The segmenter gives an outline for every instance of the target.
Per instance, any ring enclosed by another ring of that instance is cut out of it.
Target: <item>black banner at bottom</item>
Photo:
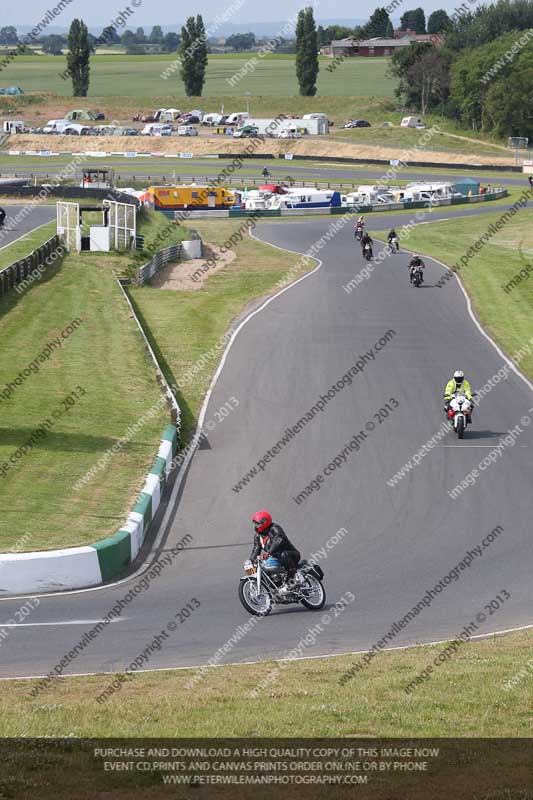
[[[150,800],[161,798],[281,798],[360,798],[381,800],[533,800],[533,739],[368,739],[354,738],[332,739],[140,739],[3,739],[0,745],[0,800],[67,800],[146,798]]]

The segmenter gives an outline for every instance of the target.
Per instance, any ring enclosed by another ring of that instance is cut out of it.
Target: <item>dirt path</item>
[[[203,258],[189,260],[167,265],[157,272],[151,282],[152,287],[178,291],[195,291],[203,287],[208,278],[226,267],[234,260],[236,255],[234,251],[228,250],[222,253],[219,246],[204,242],[202,247],[203,253]]]

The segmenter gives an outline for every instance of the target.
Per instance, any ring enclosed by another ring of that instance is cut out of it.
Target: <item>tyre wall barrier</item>
[[[109,581],[123,574],[136,558],[145,540],[162,500],[164,492],[172,472],[173,461],[178,449],[177,428],[170,424],[163,433],[157,456],[135,505],[124,524],[114,535],[86,546],[28,553],[0,553],[0,595],[57,591],[90,587]]]

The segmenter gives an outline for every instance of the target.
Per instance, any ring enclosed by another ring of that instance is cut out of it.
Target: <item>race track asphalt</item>
[[[45,223],[50,222],[56,218],[56,207],[43,204],[35,206],[22,216],[18,216],[22,210],[27,208],[25,204],[15,205],[7,204],[3,207],[6,213],[4,224],[0,229],[0,249],[10,244],[22,236]]]
[[[473,621],[479,634],[530,624],[533,594],[530,574],[532,554],[530,488],[533,463],[532,428],[520,419],[533,419],[533,392],[520,376],[512,372],[478,403],[472,427],[460,443],[450,430],[410,473],[393,487],[387,482],[439,429],[443,420],[442,388],[454,369],[463,368],[476,389],[486,383],[506,362],[468,315],[465,296],[455,278],[440,288],[435,285],[446,269],[427,258],[426,284],[418,290],[408,284],[406,252],[388,257],[350,293],[342,288],[365,266],[348,224],[321,251],[321,267],[286,290],[248,320],[235,339],[209,401],[204,423],[216,420],[218,410],[234,396],[239,406],[209,430],[208,441],[197,450],[167,513],[160,557],[187,533],[193,540],[150,586],[125,607],[121,619],[111,624],[65,669],[64,674],[124,670],[193,597],[201,604],[186,622],[171,633],[146,668],[204,665],[249,618],[236,597],[238,582],[252,542],[251,515],[259,508],[269,509],[305,557],[338,538],[322,560],[330,621],[294,605],[276,610],[229,648],[221,663],[281,658],[314,626],[321,625],[315,642],[304,647],[303,656],[366,650],[378,640],[494,529],[499,528],[494,540],[408,624],[391,637],[388,647],[452,638]],[[141,578],[135,576],[115,586],[42,598],[25,624],[11,628],[1,647],[0,677],[46,674]],[[247,485],[235,492],[238,481],[365,353],[371,353],[363,370],[326,402],[324,407]],[[275,245],[295,251],[295,260],[329,229],[331,217],[310,222],[260,225],[257,236]],[[497,460],[455,500],[448,494],[517,424],[521,429],[513,446],[503,447]],[[340,453],[355,433],[360,444],[304,501],[293,500]],[[0,625],[25,601],[0,599]],[[330,606],[351,591],[356,599],[337,615]],[[387,227],[393,218],[379,220]]]

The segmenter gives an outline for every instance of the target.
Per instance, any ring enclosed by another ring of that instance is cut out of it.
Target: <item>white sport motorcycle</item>
[[[462,392],[455,392],[450,400],[447,415],[459,439],[462,439],[467,426],[471,423],[471,414],[473,407],[473,403]]]

